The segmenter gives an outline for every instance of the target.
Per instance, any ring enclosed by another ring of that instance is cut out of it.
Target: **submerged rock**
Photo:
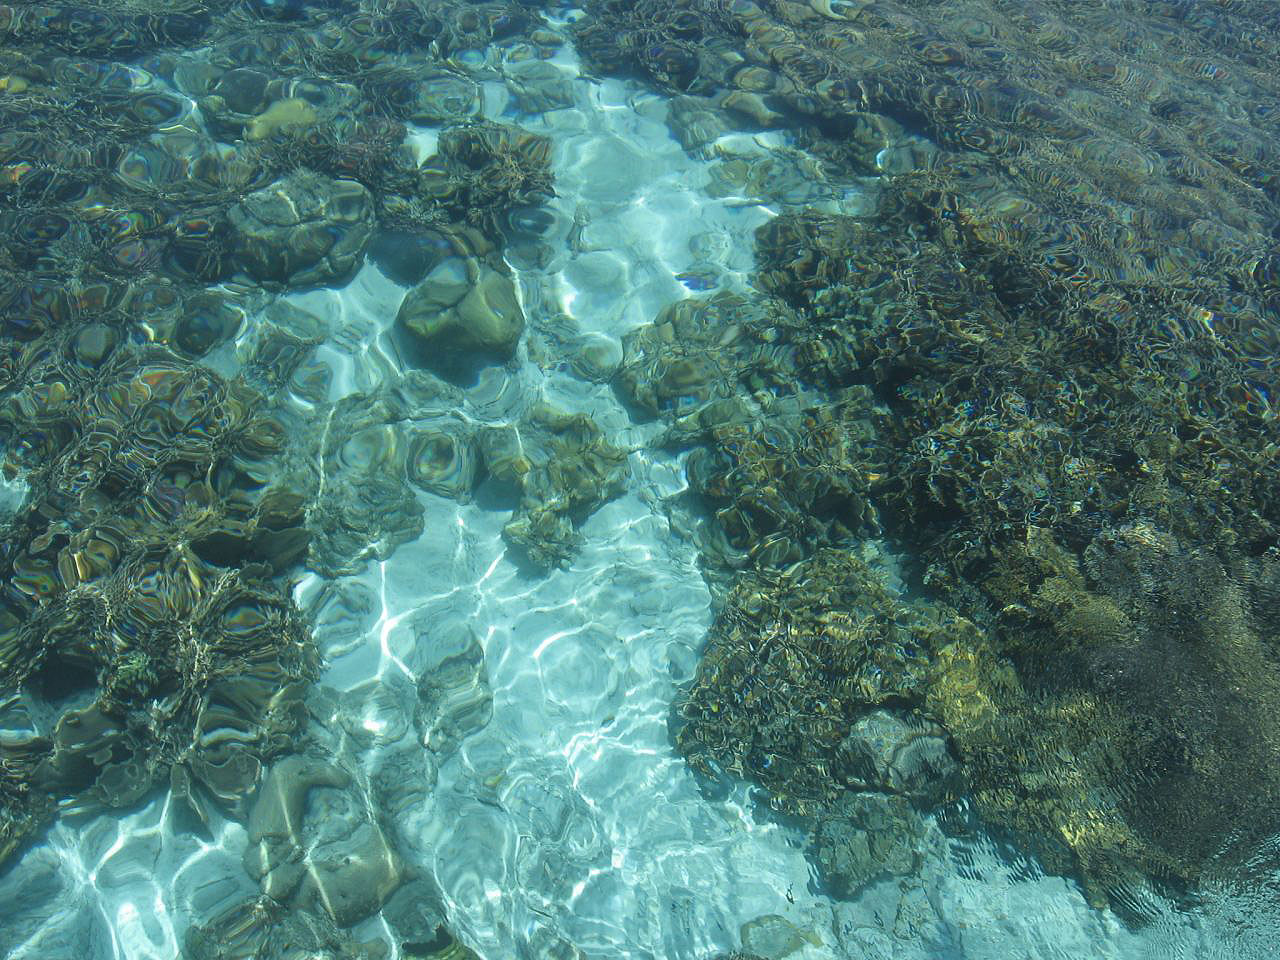
[[[438,949],[447,949],[449,943],[442,936],[445,918],[445,911],[440,892],[434,883],[417,876],[403,884],[382,908],[381,917],[400,946],[401,956],[410,960],[427,960],[440,955],[442,960],[447,954],[437,954]]]
[[[314,535],[308,560],[312,567],[328,577],[359,572],[371,558],[385,558],[396,548],[420,535],[423,529],[423,508],[407,484],[405,472],[406,441],[403,422],[411,415],[396,395],[394,382],[373,393],[353,393],[343,398],[327,412],[330,425],[321,454],[325,496],[313,505],[308,520]]]
[[[570,364],[575,373],[588,381],[606,383],[616,374],[622,363],[622,349],[614,338],[599,334],[588,334],[580,337],[571,346]]]
[[[421,282],[429,271],[442,260],[455,252],[455,241],[444,232],[423,228],[382,230],[375,237],[370,250],[370,256],[382,271],[395,282],[403,286],[412,287]]]
[[[517,497],[526,477],[533,468],[533,464],[518,427],[513,424],[483,426],[479,431],[477,438],[485,470],[490,478]]]
[[[512,358],[526,322],[512,280],[492,267],[474,260],[451,257],[440,262],[403,299],[396,320],[423,345],[429,364],[446,367],[462,362],[503,362]]]
[[[390,112],[402,119],[421,125],[433,125],[469,119],[479,114],[483,107],[484,99],[481,87],[472,80],[453,73],[442,72],[435,75],[424,75],[421,69],[411,74],[389,73],[385,79],[380,78],[373,86],[372,95],[388,106]]]
[[[822,940],[816,933],[798,928],[782,916],[774,914],[758,917],[743,924],[740,933],[743,950],[748,952],[745,956],[758,956],[774,960],[781,960],[809,946],[823,946]],[[741,953],[732,956],[743,957]]]
[[[1240,867],[1279,821],[1274,626],[1264,625],[1280,524],[1275,465],[1277,171],[1275,124],[1276,76],[1257,69],[1280,49],[1259,5],[1230,5],[1198,19],[1187,4],[1136,4],[1122,26],[1105,10],[1075,2],[940,4],[739,3],[727,19],[713,5],[591,0],[573,30],[581,53],[603,71],[639,70],[679,97],[669,113],[686,149],[705,150],[726,128],[795,124],[799,143],[833,180],[887,173],[859,216],[784,212],[757,231],[758,284],[804,318],[774,370],[777,380],[808,383],[821,406],[854,384],[871,387],[865,461],[830,464],[846,483],[860,471],[884,525],[920,562],[941,624],[928,682],[915,688],[915,704],[945,729],[970,781],[979,813],[1035,851],[1050,870],[1080,877],[1094,903],[1125,904],[1144,876],[1177,890],[1225,864]],[[722,322],[702,339],[710,356],[662,344],[691,338],[673,322],[634,335],[617,385],[647,415],[676,416],[669,439],[702,444],[708,418],[774,419],[739,363],[724,364],[738,331]],[[733,698],[776,700],[780,689],[828,690],[824,660],[799,661],[788,680],[759,650],[740,644],[743,661],[722,660],[724,634],[751,620],[735,595],[709,643],[704,678],[731,674],[697,720],[717,727],[691,755],[785,790],[788,781],[747,765],[753,729]],[[760,549],[792,486],[779,470],[734,514],[758,458],[740,455],[760,434],[742,429],[690,454],[690,481],[738,534],[721,553],[753,571],[739,585],[760,583],[759,566],[805,556],[805,548]],[[721,162],[722,187],[773,190],[771,163]],[[887,775],[874,735],[839,759],[868,784]],[[826,585],[792,582],[802,607]],[[1132,58],[1136,38],[1159,56]],[[806,759],[803,744],[775,756]]]
[[[336,379],[310,354],[327,331],[279,307],[264,312],[262,290],[342,282],[360,267],[376,217],[388,228],[405,209],[420,254],[396,264],[402,274],[429,273],[450,219],[496,221],[505,205],[537,203],[549,191],[550,140],[486,123],[442,136],[445,178],[418,169],[392,108],[394,75],[427,78],[404,112],[410,117],[459,119],[480,110],[480,86],[451,67],[419,69],[437,51],[469,51],[529,29],[538,15],[513,6],[449,7],[427,14],[403,3],[389,16],[293,0],[250,0],[232,16],[109,9],[109,4],[0,12],[9,43],[0,55],[0,342],[0,474],[18,496],[0,496],[0,867],[6,868],[58,813],[83,816],[139,804],[167,786],[166,822],[207,832],[248,815],[249,868],[268,892],[192,931],[183,953],[194,958],[383,958],[389,945],[357,943],[338,930],[376,912],[405,877],[397,854],[342,767],[292,752],[308,719],[302,704],[319,665],[306,621],[292,603],[288,576],[310,548],[337,567],[389,549],[421,519],[409,481],[465,500],[479,470],[472,437],[404,377],[367,408],[331,404]],[[524,319],[492,245],[473,300],[449,305],[474,321],[480,308],[517,326],[513,334],[484,341],[510,355]],[[36,910],[5,929],[59,956],[72,919]],[[444,918],[423,911],[422,924],[404,923],[402,953],[431,938]],[[78,942],[110,943],[113,919],[95,916],[93,927],[69,932]],[[419,804],[430,780],[406,762],[411,791],[394,797]],[[106,888],[136,877],[135,865],[103,870]],[[255,282],[212,287],[238,270]]]
[[[947,733],[941,726],[917,715],[903,715],[886,710],[875,710],[857,718],[837,749],[849,785],[854,788],[876,790],[902,796],[923,807],[962,787],[959,765],[950,752]]]
[[[250,195],[230,209],[229,216],[238,262],[250,275],[261,282],[298,287],[346,281],[361,264],[374,226],[374,201],[368,190],[357,181],[329,179],[302,169]]]
[[[400,859],[376,821],[370,819],[345,791],[353,784],[350,775],[332,764],[299,754],[278,762],[266,777],[249,818],[249,845],[244,854],[244,869],[262,885],[263,893],[278,902],[293,901],[297,907],[320,907],[339,927],[348,927],[376,912],[398,887],[404,874]],[[314,790],[329,788],[338,795],[327,809],[311,812]]]
[[[406,458],[408,474],[411,483],[425,490],[451,498],[461,503],[469,502],[479,476],[481,464],[477,441],[470,427],[459,420],[443,419],[407,430],[408,444]]]
[[[282,133],[296,134],[315,124],[318,118],[315,110],[307,100],[297,97],[289,97],[274,101],[261,113],[253,117],[244,127],[245,139],[252,141],[268,139]]]
[[[423,629],[418,633],[415,646],[421,653],[422,667],[417,680],[417,704],[414,715],[414,723],[421,745],[440,755],[446,755],[457,749],[463,739],[482,729],[492,717],[493,700],[483,648],[473,630],[463,627],[450,630]]]
[[[542,403],[532,410],[526,427],[521,433],[529,453],[529,468],[521,478],[521,500],[513,518],[502,531],[508,543],[520,549],[535,566],[544,570],[569,562],[581,545],[578,526],[601,505],[623,492],[628,474],[627,452],[607,442],[601,429],[586,415],[564,413]]]
[[[479,960],[479,956],[462,942],[446,927],[441,924],[430,938],[424,940],[404,943],[402,947],[403,955],[410,960]]]
[[[924,823],[905,798],[879,793],[846,793],[818,819],[810,835],[810,854],[822,881],[835,897],[851,899],[864,887],[882,878],[909,876],[917,870],[923,856]]]
[[[205,923],[188,929],[183,942],[184,957],[194,960],[294,960],[302,950],[309,956],[333,960],[385,960],[391,953],[383,940],[357,942],[340,930],[322,913],[297,910],[277,902],[268,896],[260,895],[232,906]]]
[[[246,115],[254,115],[262,111],[267,103],[268,91],[272,78],[266,73],[248,67],[240,67],[228,71],[219,76],[213,84],[211,90],[211,95],[221,97],[226,108],[235,114]],[[202,110],[210,105],[202,104]]]
[[[292,605],[263,578],[270,570],[251,563],[237,570],[252,539],[226,539],[222,569],[187,551],[165,552],[163,540],[145,527],[123,525],[117,517],[113,531],[108,524],[91,526],[64,545],[62,576],[78,581],[67,596],[48,595],[44,608],[11,634],[0,669],[6,684],[28,688],[53,726],[48,735],[10,738],[0,748],[5,770],[0,786],[6,811],[0,842],[4,854],[15,852],[53,808],[47,798],[60,796],[62,812],[92,812],[135,804],[158,784],[173,784],[176,804],[193,812],[198,823],[207,820],[209,802],[231,813],[242,810],[265,762],[288,747],[300,726],[299,704],[315,669],[314,652]],[[25,580],[37,572],[29,568],[19,575]]]

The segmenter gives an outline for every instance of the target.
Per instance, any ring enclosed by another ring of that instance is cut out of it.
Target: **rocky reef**
[[[759,234],[763,284],[812,317],[822,349],[808,375],[838,385],[856,369],[884,405],[876,424],[874,499],[887,530],[920,557],[924,585],[987,629],[995,662],[1007,661],[1036,710],[1002,704],[1009,728],[986,745],[963,748],[984,786],[975,793],[985,817],[1015,825],[1054,869],[1078,871],[1098,903],[1107,883],[1123,890],[1136,873],[1159,878],[1179,889],[1209,866],[1235,834],[1209,797],[1226,779],[1240,785],[1241,805],[1270,810],[1273,788],[1262,779],[1230,776],[1203,757],[1273,756],[1271,722],[1256,726],[1247,750],[1218,713],[1160,702],[1180,686],[1130,672],[1123,692],[1093,658],[1126,660],[1158,631],[1176,646],[1158,657],[1197,677],[1189,701],[1212,700],[1251,716],[1277,676],[1268,626],[1212,665],[1174,638],[1249,616],[1217,613],[1188,596],[1175,604],[1195,610],[1177,630],[1153,627],[1154,610],[1120,616],[1107,594],[1150,595],[1149,575],[1138,566],[1111,568],[1118,581],[1088,570],[1111,545],[1142,536],[1169,556],[1162,591],[1196,579],[1189,571],[1207,563],[1224,596],[1248,597],[1258,568],[1274,564],[1277,513],[1266,469],[1274,414],[1243,396],[1272,376],[1240,353],[1240,339],[1223,328],[1165,336],[1168,317],[1206,316],[1204,283],[1135,287],[1100,283],[1091,299],[1079,303],[1081,279],[1043,279],[1016,255],[971,237],[951,248],[944,212],[934,239],[902,243],[879,226],[931,215],[905,174],[875,220],[808,215],[776,220]],[[1250,330],[1275,324],[1272,308],[1258,300],[1236,312]],[[1202,718],[1176,735],[1169,725],[1174,713]],[[915,264],[908,275],[882,271],[888,257]],[[1027,547],[1057,562],[1027,568]],[[1065,858],[1045,852],[1062,838],[1074,854]],[[1247,693],[1228,677],[1238,670],[1252,675]],[[1165,782],[1164,777],[1196,779],[1203,791]],[[1111,649],[1083,655],[1081,642]],[[1038,617],[1054,626],[1027,633]],[[1222,289],[1234,284],[1221,273],[1212,280]],[[1027,285],[1011,302],[1010,282]],[[1174,816],[1182,829],[1154,824]],[[1034,792],[1011,786],[1035,781]]]
[[[673,715],[676,746],[704,779],[747,778],[780,816],[798,818],[823,887],[841,898],[917,869],[928,813],[970,800],[982,826],[1081,883],[1092,902],[1134,912],[1143,886],[1190,894],[1203,878],[1236,876],[1280,819],[1280,516],[1277,357],[1280,353],[1280,38],[1270,0],[1084,4],[1067,0],[588,0],[571,33],[595,71],[637,74],[672,96],[666,121],[683,147],[712,161],[711,193],[746,192],[780,211],[757,232],[753,288],[680,299],[613,348],[581,335],[572,364],[588,381],[610,382],[639,419],[661,421],[660,446],[686,452],[687,508],[718,606],[701,664]],[[572,562],[586,517],[624,489],[630,451],[585,414],[536,402],[476,417],[466,391],[536,349],[506,254],[539,260],[539,204],[552,194],[550,139],[487,117],[485,48],[520,48],[505,87],[515,103],[542,110],[572,102],[536,4],[446,0],[121,4],[0,5],[0,473],[22,495],[0,518],[0,863],[13,864],[52,820],[131,807],[162,787],[195,831],[227,816],[246,826],[245,870],[259,894],[195,925],[185,945],[192,958],[316,955],[376,959],[389,945],[357,942],[348,931],[379,911],[402,956],[468,958],[430,882],[412,871],[388,817],[435,781],[433,763],[488,721],[493,701],[477,637],[437,636],[427,663],[392,692],[386,728],[416,742],[370,774],[360,755],[373,735],[316,684],[319,654],[291,588],[303,568],[328,579],[360,571],[424,532],[431,498],[486,499],[513,511],[503,536],[535,572]],[[345,282],[368,261],[404,290],[394,333],[414,370],[334,396],[333,374],[315,350],[338,333],[277,294]],[[781,918],[764,917],[741,936],[752,953],[804,939]],[[734,155],[729,133],[770,131],[786,141],[766,162]],[[714,285],[694,268],[681,281],[697,292]],[[432,128],[426,141],[408,142],[407,123]]]
[[[549,140],[479,118],[481,71],[450,59],[495,43],[523,44],[536,62],[562,42],[523,4],[246,2],[215,11],[201,3],[0,6],[0,472],[19,496],[0,520],[0,867],[10,867],[53,819],[136,807],[161,787],[171,789],[173,817],[201,832],[229,818],[245,824],[249,840],[243,863],[262,893],[194,926],[185,948],[192,957],[386,956],[386,942],[354,942],[345,930],[380,911],[404,956],[471,956],[447,930],[436,892],[404,864],[398,839],[372,811],[400,794],[325,747],[327,714],[310,616],[297,607],[292,588],[304,567],[326,578],[358,570],[423,531],[424,497],[469,499],[488,471],[504,471],[500,447],[480,443],[481,424],[464,414],[461,389],[423,368],[335,397],[332,372],[315,349],[335,332],[319,317],[275,298],[284,293],[346,283],[369,259],[410,292],[404,326],[426,350],[481,364],[512,359],[525,319],[501,252],[510,211],[534,208],[551,193]],[[625,460],[582,415],[539,413],[524,428],[534,454],[510,491],[514,539],[548,564],[572,555],[577,522],[616,491]],[[487,720],[484,676],[454,677],[446,656],[422,685],[417,721],[437,752]],[[563,78],[525,69],[519,90],[529,100],[562,95]],[[437,152],[423,159],[406,142],[405,121],[438,127]],[[413,298],[439,312],[425,329]]]
[[[676,95],[668,122],[686,149],[720,160],[714,190],[750,183],[752,191],[792,202],[757,233],[757,297],[738,305],[685,300],[632,336],[616,383],[641,416],[666,418],[670,442],[691,447],[687,476],[705,511],[701,537],[709,569],[736,568],[692,690],[677,710],[678,744],[699,770],[750,778],[779,807],[854,822],[868,785],[850,780],[846,736],[887,707],[897,723],[940,730],[958,767],[924,777],[971,796],[984,822],[1083,884],[1093,902],[1128,909],[1143,883],[1186,892],[1202,877],[1240,868],[1277,817],[1273,781],[1277,759],[1275,626],[1267,620],[1280,541],[1276,456],[1278,141],[1274,60],[1280,41],[1266,4],[1020,3],[597,2],[575,27],[578,50],[602,72],[634,72]],[[726,132],[783,129],[806,155],[811,184],[857,185],[860,209],[843,212],[775,179],[771,169],[733,159]],[[863,859],[816,831],[815,857],[834,891],[856,889],[837,866]],[[902,566],[862,567],[860,538],[883,532]],[[828,415],[819,446],[807,439],[819,410]],[[874,804],[910,793],[881,783]],[[874,665],[876,683],[840,688]]]
[[[23,506],[5,523],[3,623],[0,669],[6,688],[6,713],[24,736],[5,740],[7,791],[6,855],[14,853],[44,815],[132,805],[158,783],[170,782],[201,820],[207,802],[242,811],[264,762],[288,748],[301,723],[299,704],[317,664],[305,625],[277,579],[307,550],[304,499],[284,484],[262,484],[255,475],[284,449],[283,427],[259,394],[158,346],[140,346],[125,339],[123,317],[134,302],[66,306],[60,323],[23,345],[35,351],[9,384],[0,413],[8,470],[30,485]]]
[[[753,301],[726,292],[705,299],[692,298],[672,304],[653,322],[625,336],[623,361],[614,379],[617,390],[639,415],[663,418],[669,425],[657,443],[676,449],[691,448],[687,471],[690,488],[715,516],[700,532],[704,553],[718,566],[737,568],[752,561],[775,566],[800,560],[820,545],[845,542],[880,529],[875,510],[867,497],[869,460],[863,452],[871,430],[871,394],[853,385],[836,396],[815,394],[793,375],[806,350],[804,320],[776,300]]]

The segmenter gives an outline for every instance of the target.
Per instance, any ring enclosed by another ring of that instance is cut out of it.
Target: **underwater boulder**
[[[301,169],[262,189],[252,192],[228,212],[238,264],[248,273],[262,283],[299,287],[346,281],[361,264],[374,226],[374,201],[368,190],[355,180],[329,179]]]
[[[398,324],[412,335],[432,359],[432,363],[446,365],[459,362],[504,362],[512,358],[524,328],[525,320],[512,279],[483,263],[451,256],[438,264],[403,300],[397,318]]]
[[[283,758],[266,776],[248,820],[249,844],[242,859],[246,871],[261,884],[263,892],[277,902],[291,901],[308,912],[323,910],[336,925],[347,928],[377,911],[399,886],[404,874],[400,859],[380,826],[366,814],[366,802],[346,771],[322,759],[297,754]]]
[[[810,836],[810,855],[824,884],[835,897],[850,899],[869,884],[886,877],[903,877],[914,873],[920,862],[924,823],[907,800],[899,796],[871,792],[846,794],[819,819]]]

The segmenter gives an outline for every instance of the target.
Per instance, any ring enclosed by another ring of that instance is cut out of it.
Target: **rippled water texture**
[[[437,395],[410,400],[405,374],[439,360],[396,329],[414,253],[394,238],[378,257],[359,258],[376,201],[361,189],[309,213],[342,239],[302,267],[270,244],[238,251],[249,275],[221,278],[245,297],[243,323],[210,308],[165,342],[210,343],[235,333],[200,362],[285,400],[295,447],[312,459],[315,501],[383,536],[346,554],[343,521],[328,519],[319,572],[297,565],[293,596],[311,622],[321,665],[308,701],[306,750],[266,764],[258,797],[238,820],[214,804],[202,829],[165,786],[120,811],[62,818],[0,878],[0,953],[15,960],[168,960],[183,955],[184,937],[284,879],[290,858],[311,863],[295,882],[346,931],[323,957],[484,957],[705,960],[738,950],[770,959],[1271,957],[1280,922],[1257,892],[1273,879],[1260,866],[1256,884],[1207,884],[1197,907],[1141,892],[1144,924],[1091,905],[1075,881],[1048,874],[1008,842],[924,816],[901,861],[843,899],[833,897],[806,856],[806,824],[769,811],[746,782],[699,778],[672,744],[672,706],[692,683],[728,574],[702,562],[704,512],[689,494],[685,451],[655,442],[669,426],[628,409],[609,380],[623,358],[623,338],[676,300],[726,291],[752,298],[757,228],[802,209],[856,217],[876,203],[881,173],[930,155],[926,139],[904,132],[882,149],[883,171],[829,180],[782,130],[695,132],[670,118],[690,106],[640,80],[589,76],[570,42],[547,44],[545,59],[499,43],[477,52],[461,44],[414,111],[406,138],[420,159],[437,151],[440,119],[475,115],[549,137],[552,193],[516,207],[502,224],[515,301],[497,279],[477,280],[455,248],[433,275],[444,290],[483,288],[494,314],[522,312],[526,323],[510,360],[500,330],[475,349],[493,354],[473,369],[451,369]],[[504,490],[496,463],[524,476],[523,454],[483,452],[477,439],[512,424],[542,424],[581,413],[600,429],[585,442],[604,445],[611,494],[576,513],[565,562],[541,570],[503,529],[531,511]],[[266,96],[225,84],[225,114],[202,118],[220,140],[269,140],[275,130],[316,122],[312,99]],[[177,126],[195,105],[153,77],[144,123]],[[900,559],[887,541],[870,536],[855,549],[898,591]],[[130,269],[154,256],[146,227],[123,225],[114,256]],[[160,150],[123,159],[115,176],[156,180],[154,165],[181,162]],[[52,722],[8,701],[0,737]],[[258,346],[269,327],[305,359],[291,367]],[[0,511],[17,512],[26,489],[17,475],[0,485]],[[562,38],[582,11],[555,9],[544,29]],[[447,928],[461,945],[410,946],[416,937]],[[374,483],[391,464],[409,480],[385,490]],[[252,3],[287,24],[293,3]],[[1110,152],[1096,161],[1132,169],[1143,160]]]

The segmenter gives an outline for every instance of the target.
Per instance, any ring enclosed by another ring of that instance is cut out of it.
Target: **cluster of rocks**
[[[247,823],[246,868],[262,893],[193,929],[186,947],[192,957],[385,956],[386,942],[355,943],[346,930],[380,910],[406,956],[466,958],[472,954],[449,933],[437,893],[405,866],[398,841],[370,810],[398,795],[315,745],[325,739],[314,687],[319,659],[309,620],[292,599],[293,576],[304,565],[329,578],[354,571],[423,532],[424,494],[466,501],[491,477],[514,512],[507,536],[541,570],[573,557],[580,520],[620,489],[626,459],[586,417],[539,407],[498,425],[467,416],[464,383],[487,365],[512,362],[525,329],[523,307],[502,253],[512,210],[532,210],[551,193],[550,142],[511,125],[480,121],[482,71],[456,58],[495,42],[524,49],[513,93],[527,103],[565,104],[565,75],[542,62],[563,41],[523,4],[404,0],[362,5],[251,1],[211,14],[202,5],[152,12],[89,0],[75,5],[5,7],[0,21],[0,470],[23,495],[0,520],[0,719],[0,865],[15,861],[56,816],[131,807],[160,787],[171,788],[175,815],[199,832],[226,816]],[[331,372],[315,350],[333,332],[317,317],[273,299],[278,293],[346,283],[370,259],[408,291],[396,325],[405,354],[422,367],[335,400]],[[423,672],[416,721],[420,757],[445,749],[488,719],[487,682],[470,649]],[[406,122],[440,127],[437,152],[422,160],[406,142]]]
[[[1067,2],[939,4],[901,0],[870,4],[592,1],[574,31],[579,50],[603,72],[637,72],[675,95],[668,123],[687,150],[719,158],[713,191],[737,185],[791,206],[757,231],[757,297],[742,305],[722,298],[684,300],[629,338],[618,386],[640,414],[668,421],[667,443],[690,448],[687,479],[706,517],[700,535],[708,568],[730,584],[696,681],[677,710],[680,748],[704,774],[747,776],[777,805],[828,823],[897,824],[909,836],[900,787],[849,776],[851,730],[887,709],[902,725],[940,730],[954,766],[929,772],[1053,871],[1078,877],[1093,903],[1123,906],[1143,882],[1182,892],[1212,871],[1239,868],[1277,818],[1275,778],[1277,752],[1274,572],[1280,560],[1280,490],[1274,465],[1280,287],[1277,119],[1275,74],[1265,69],[1280,43],[1266,5],[1120,4],[1126,15]],[[819,868],[833,891],[856,891],[869,857],[900,866],[911,843],[836,841],[831,826],[814,833]],[[808,156],[805,190],[770,164],[733,157],[726,132],[782,128]],[[901,574],[855,561],[861,538],[881,532],[907,556]],[[860,185],[859,209],[840,209],[828,185]],[[876,682],[835,694],[859,675],[872,648]]]

